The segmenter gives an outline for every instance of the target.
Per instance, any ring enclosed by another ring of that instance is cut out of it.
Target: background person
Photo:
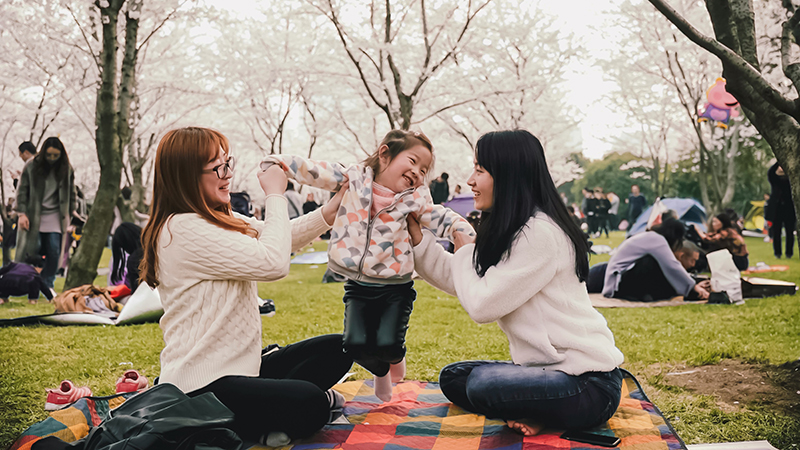
[[[443,172],[440,176],[433,180],[429,185],[429,187],[434,204],[440,204],[445,202],[449,199],[450,193],[448,181],[449,177],[449,173]]]
[[[18,228],[15,260],[19,262],[32,255],[45,255],[45,265],[42,272],[42,277],[49,288],[53,289],[56,273],[60,265],[62,252],[66,246],[66,235],[72,228],[70,221],[76,208],[76,194],[73,171],[63,144],[58,137],[48,137],[42,145],[42,150],[26,164],[21,174],[17,195]]]
[[[16,296],[27,295],[30,304],[36,304],[38,300],[40,292],[44,294],[48,301],[52,301],[54,296],[51,290],[40,276],[44,266],[44,259],[39,256],[31,255],[23,262],[11,262],[0,269],[0,305],[9,303],[8,296]]]
[[[647,201],[644,195],[640,194],[640,189],[638,185],[631,185],[631,193],[625,202],[629,205],[628,218],[629,227],[632,227],[647,205]]]
[[[609,229],[613,231],[618,229],[619,220],[618,216],[620,203],[620,198],[614,192],[610,192],[607,194],[607,198],[609,201],[611,206],[610,206],[608,214],[608,223]]]
[[[736,226],[731,220],[728,214],[723,213],[715,216],[709,221],[707,233],[702,231],[696,224],[692,224],[701,240],[702,248],[709,253],[723,249],[728,250],[731,254],[738,270],[747,270],[749,264],[748,253],[745,241],[739,232]]]
[[[210,391],[235,414],[233,428],[244,440],[258,440],[270,446],[286,445],[289,438],[309,436],[329,421],[331,409],[344,403],[343,397],[330,389],[351,367],[352,361],[341,349],[342,335],[334,334],[311,338],[262,355],[262,323],[257,301],[257,283],[281,279],[289,273],[290,250],[302,248],[329,227],[341,200],[341,193],[318,211],[289,222],[285,196],[286,178],[279,166],[259,175],[259,182],[266,196],[266,220],[262,221],[231,213],[230,202],[231,157],[227,138],[214,130],[193,127],[168,131],[158,145],[154,167],[152,216],[143,233],[144,258],[141,269],[142,279],[152,287],[158,287],[165,311],[160,323],[165,343],[161,356],[160,382],[173,384],[192,397]]]
[[[112,239],[112,267],[110,273],[110,280],[112,285],[124,284],[133,292],[135,292],[139,284],[140,275],[139,268],[143,254],[141,240],[142,228],[132,223],[124,222],[117,227]]]
[[[615,413],[620,400],[622,375],[617,366],[624,361],[604,317],[593,308],[583,283],[588,271],[588,244],[581,231],[571,220],[548,171],[542,147],[537,138],[523,130],[491,132],[479,138],[476,148],[474,171],[468,182],[474,194],[475,206],[483,212],[475,243],[462,246],[452,255],[445,252],[428,231],[422,233],[418,225],[410,220],[409,229],[415,246],[414,255],[418,273],[437,288],[457,296],[467,313],[478,323],[497,322],[508,339],[512,361],[465,361],[453,363],[441,370],[440,379],[442,392],[457,406],[493,418],[505,419],[510,427],[526,435],[536,434],[544,427],[577,429],[591,427],[605,422]]]
[[[690,297],[696,294],[701,299],[708,298],[708,293],[705,283],[699,284],[686,271],[695,266],[699,255],[699,249],[691,243],[684,243],[685,226],[676,219],[670,217],[648,231],[636,235],[624,241],[610,258],[605,271],[602,292],[603,296],[636,301],[657,301],[679,295]]]
[[[295,190],[295,184],[289,181],[285,190],[284,195],[287,200],[287,208],[289,216],[289,219],[293,219],[299,217],[303,214],[303,201],[300,193]]]
[[[774,256],[780,259],[782,255],[782,234],[785,230],[786,239],[785,246],[785,256],[790,259],[793,255],[793,251],[795,238],[794,234],[796,226],[796,214],[791,195],[791,189],[788,177],[776,162],[768,171],[768,178],[771,188],[770,196],[765,209],[765,219],[771,222],[770,229],[770,234],[772,238]]]

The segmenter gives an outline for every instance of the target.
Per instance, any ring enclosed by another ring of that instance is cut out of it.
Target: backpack
[[[251,211],[251,200],[249,195],[245,192],[239,192],[235,193],[230,193],[230,201],[232,210],[238,213],[248,217],[252,217],[253,215]]]

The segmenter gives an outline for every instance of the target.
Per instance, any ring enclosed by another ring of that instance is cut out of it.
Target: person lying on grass
[[[542,146],[536,137],[524,130],[490,132],[477,141],[473,173],[467,182],[473,193],[476,208],[482,211],[475,242],[461,246],[452,254],[446,253],[429,232],[422,233],[418,223],[408,220],[417,273],[435,287],[456,296],[470,317],[478,323],[496,322],[508,338],[511,361],[466,361],[451,363],[440,371],[441,390],[450,401],[467,410],[506,421],[509,427],[525,435],[535,435],[545,427],[559,429],[584,429],[605,423],[615,412],[621,397],[622,374],[618,366],[624,360],[604,317],[593,308],[584,283],[588,273],[588,243],[579,227],[572,221],[548,171]]]
[[[45,262],[41,256],[35,255],[31,255],[26,258],[24,262],[12,262],[0,269],[0,305],[9,303],[8,296],[18,296],[27,295],[30,304],[36,304],[38,300],[40,292],[44,294],[48,301],[52,301],[54,297],[53,291],[47,286],[41,275]]]
[[[159,291],[165,312],[160,322],[165,345],[160,357],[160,382],[174,384],[190,397],[211,392],[234,413],[233,430],[245,440],[261,442],[274,447],[288,444],[291,439],[308,436],[320,429],[329,421],[331,411],[344,405],[344,397],[330,389],[352,367],[352,359],[341,350],[341,334],[318,336],[262,354],[262,323],[258,308],[257,283],[282,279],[289,273],[291,251],[301,249],[329,228],[344,192],[335,195],[324,207],[290,222],[284,192],[288,180],[278,166],[257,175],[266,197],[265,221],[231,213],[230,186],[234,165],[227,138],[217,131],[204,128],[183,128],[167,132],[158,145],[155,162],[152,215],[141,236],[144,255],[140,273],[144,282]]]

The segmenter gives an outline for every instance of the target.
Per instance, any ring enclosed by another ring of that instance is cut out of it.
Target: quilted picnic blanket
[[[547,430],[538,436],[524,437],[508,429],[503,422],[467,412],[447,401],[437,383],[414,381],[399,383],[394,387],[394,397],[391,403],[381,403],[374,395],[372,380],[359,380],[344,383],[334,387],[348,399],[343,411],[345,423],[330,424],[310,438],[293,442],[281,450],[311,450],[332,449],[355,450],[516,450],[597,449],[603,448],[560,439],[561,430]],[[604,425],[592,431],[621,438],[620,450],[687,450],[685,445],[658,409],[650,402],[633,376],[625,371],[620,405],[615,415]],[[125,399],[121,397],[81,399],[70,408],[52,413],[49,418],[29,428],[9,450],[29,449],[33,442],[43,437],[53,435],[67,441],[76,440],[87,434],[90,424],[96,425],[109,409],[119,405]],[[252,450],[267,448],[253,445]]]

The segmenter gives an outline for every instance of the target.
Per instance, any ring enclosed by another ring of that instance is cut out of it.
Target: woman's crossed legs
[[[593,427],[607,421],[615,412],[619,404],[621,393],[622,374],[618,368],[610,372],[589,372],[576,377],[556,370],[522,366],[504,361],[463,361],[448,365],[440,372],[440,385],[445,396],[459,407],[494,418],[506,420],[511,428],[527,435],[536,434],[545,427],[561,429],[580,429]]]

